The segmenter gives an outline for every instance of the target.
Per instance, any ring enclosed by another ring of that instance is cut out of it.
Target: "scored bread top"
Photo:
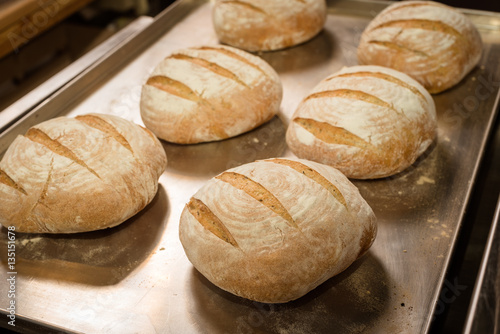
[[[73,118],[61,117],[49,120],[30,128],[25,135],[19,135],[9,147],[0,163],[0,223],[5,226],[15,226],[16,231],[36,233],[69,233],[95,230],[114,226],[124,221],[145,207],[156,195],[158,179],[166,167],[166,155],[158,139],[148,130],[133,123],[115,116],[98,114],[86,114]]]
[[[298,298],[329,278],[347,268],[353,261],[366,252],[373,242],[376,232],[375,218],[371,209],[361,196],[356,188],[342,173],[328,166],[305,160],[275,158],[247,164],[226,171],[207,182],[191,199],[181,215],[180,228],[180,238],[188,258],[198,270],[216,285],[239,296],[263,302],[283,302]]]
[[[185,144],[226,139],[250,130],[269,120],[278,112],[282,96],[281,82],[276,72],[262,59],[239,49],[223,46],[201,46],[176,51],[158,64],[151,74],[143,87],[140,106],[143,123],[160,138],[172,142]]]
[[[362,34],[358,48],[358,59],[361,64],[387,66],[403,72],[413,77],[432,93],[438,93],[451,87],[457,83],[479,62],[482,50],[482,43],[480,35],[473,23],[463,14],[451,7],[433,1],[405,1],[392,4],[373,19]]]
[[[299,44],[310,39],[319,33],[322,29],[326,19],[327,8],[325,0],[276,0],[272,1],[264,0],[216,0],[213,5],[212,16],[213,25],[219,40],[223,43],[250,51],[267,51],[281,49]]]
[[[398,173],[408,167],[427,149],[434,139],[437,125],[435,107],[432,97],[419,83],[402,73],[391,69],[378,66],[353,66],[342,70],[322,80],[299,105],[293,116],[287,132],[287,142],[291,150],[299,157],[321,162],[336,167],[349,177],[363,179],[384,177]]]

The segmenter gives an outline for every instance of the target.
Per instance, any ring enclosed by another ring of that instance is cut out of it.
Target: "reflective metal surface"
[[[324,31],[308,43],[286,50],[259,54],[279,72],[284,88],[284,98],[279,115],[258,129],[226,141],[187,146],[163,143],[170,164],[160,179],[160,189],[153,202],[141,213],[114,229],[68,236],[16,235],[16,311],[24,318],[69,332],[102,333],[305,333],[424,333],[440,306],[439,293],[443,285],[454,286],[444,278],[498,104],[500,80],[500,31],[491,22],[492,15],[473,15],[485,42],[485,49],[481,63],[456,87],[434,97],[437,107],[439,130],[436,142],[412,167],[396,176],[375,181],[353,181],[378,216],[379,232],[372,249],[348,269],[298,300],[285,304],[261,304],[233,296],[212,285],[193,268],[185,256],[178,238],[178,222],[183,206],[208,179],[227,168],[258,159],[280,156],[294,156],[286,147],[284,134],[290,118],[299,102],[321,79],[347,65],[355,65],[357,41],[365,26],[389,2],[331,1],[329,15]],[[180,1],[128,43],[103,59],[8,130],[0,134],[0,152],[4,151],[16,135],[32,125],[57,115],[75,115],[90,112],[110,113],[140,123],[139,104],[141,86],[157,63],[175,49],[197,45],[218,43],[211,25],[210,4],[204,1]],[[1,280],[5,281],[7,274],[7,231],[4,227],[0,232]],[[1,285],[0,290],[0,308],[6,313],[8,286]]]

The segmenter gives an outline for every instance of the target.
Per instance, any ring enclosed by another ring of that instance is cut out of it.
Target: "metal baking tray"
[[[285,50],[258,54],[278,71],[284,87],[284,98],[279,115],[255,130],[226,141],[186,146],[162,142],[170,163],[160,179],[159,191],[151,204],[133,218],[113,229],[72,235],[16,235],[15,271],[16,312],[19,320],[63,332],[82,333],[331,333],[426,333],[434,316],[440,314],[451,298],[440,298],[441,287],[457,292],[457,282],[446,280],[445,276],[498,106],[500,79],[500,15],[487,12],[465,11],[479,28],[485,44],[481,63],[459,84],[450,90],[435,96],[439,126],[437,141],[414,165],[398,175],[380,180],[353,181],[377,215],[379,228],[377,239],[369,252],[345,271],[296,301],[284,304],[262,304],[236,297],[217,288],[198,273],[186,258],[178,237],[178,220],[185,203],[208,179],[228,168],[258,159],[293,155],[287,148],[284,136],[290,118],[299,102],[321,79],[345,66],[356,65],[356,48],[361,33],[370,20],[390,2],[354,1],[329,1],[329,14],[324,30],[309,42]],[[15,137],[37,123],[56,116],[99,112],[117,115],[141,124],[139,105],[141,87],[156,64],[170,53],[180,48],[218,42],[211,25],[210,5],[208,1],[180,0],[160,15],[141,32],[112,51],[0,135],[0,152],[4,152]],[[7,254],[7,228],[0,229],[0,281],[5,282],[8,277]],[[8,283],[0,286],[0,312],[8,313]],[[2,326],[9,328],[2,314]]]

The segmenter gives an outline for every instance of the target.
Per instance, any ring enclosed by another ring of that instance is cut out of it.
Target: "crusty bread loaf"
[[[179,230],[179,236],[187,256],[196,269],[215,285],[238,296],[261,302],[272,303],[281,303],[299,298],[328,279],[344,270],[369,249],[376,235],[376,222],[374,214],[355,186],[341,173],[332,167],[305,160],[275,158],[249,163],[226,171],[208,181],[191,199],[181,214]]]
[[[358,59],[360,64],[387,66],[406,73],[418,81],[431,93],[439,93],[453,86],[463,79],[468,72],[478,64],[482,50],[482,42],[479,32],[470,20],[460,12],[448,6],[433,1],[402,1],[390,5],[372,20],[362,34],[358,48]]]
[[[299,105],[292,118],[286,136],[287,144],[293,153],[299,157],[327,164],[337,168],[349,178],[366,179],[386,177],[400,172],[410,166],[431,144],[436,134],[437,125],[434,101],[424,87],[408,76],[395,70],[378,66],[356,66],[345,68],[321,81]]]
[[[66,233],[81,232],[102,229],[118,225],[144,208],[153,198],[157,191],[159,178],[166,167],[166,155],[158,139],[148,130],[133,123],[115,116],[96,114],[87,114],[74,118],[60,117],[43,122],[29,129],[25,135],[19,135],[9,147],[0,163],[0,223],[5,226],[14,226],[17,232],[46,233]]]
[[[212,12],[212,20],[215,31],[220,41],[226,44],[250,51],[266,51],[282,49],[302,43],[311,39],[321,31],[325,22],[327,10],[325,0],[236,0],[215,0]]]
[[[235,48],[223,46],[203,46],[180,50],[169,56],[159,63],[143,87],[140,104],[142,120],[147,127],[160,138],[170,142],[188,144],[220,140],[235,136],[253,129],[271,119],[279,110],[282,97],[282,86],[278,75],[264,60],[247,52]]]

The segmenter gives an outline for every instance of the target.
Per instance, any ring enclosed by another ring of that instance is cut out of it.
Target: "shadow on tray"
[[[197,316],[196,322],[208,332],[221,333],[328,333],[334,328],[340,333],[352,333],[363,332],[366,328],[380,319],[389,307],[388,302],[391,298],[388,285],[390,280],[381,262],[369,252],[343,272],[327,281],[301,298],[284,304],[268,304],[256,302],[238,297],[220,289],[211,283],[194,268],[189,289],[192,295],[189,299],[190,313]]]
[[[336,40],[334,34],[325,29],[312,39],[300,45],[281,50],[266,52],[262,52],[257,54],[279,73],[303,70],[309,67],[317,66],[318,64],[329,61],[334,53],[341,51]]]
[[[122,280],[148,257],[160,240],[165,228],[165,223],[168,212],[168,202],[165,190],[160,183],[158,191],[152,202],[136,215],[116,227],[104,230],[74,234],[28,234],[16,233],[16,270],[18,275],[39,278],[74,282],[91,285],[101,286],[115,284]],[[7,228],[1,228],[0,249],[7,249]],[[2,252],[0,258],[3,266],[7,266],[7,252]]]
[[[168,169],[177,172],[187,175],[202,176],[211,177],[228,169],[234,167],[260,159],[270,158],[282,155],[286,148],[285,136],[286,130],[282,120],[276,115],[268,122],[253,130],[235,137],[220,141],[188,145],[175,144],[162,141],[163,146],[168,158]]]

